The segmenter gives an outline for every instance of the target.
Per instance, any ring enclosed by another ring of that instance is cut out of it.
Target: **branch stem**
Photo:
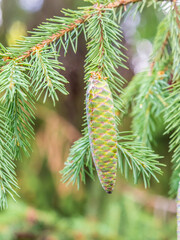
[[[82,18],[75,20],[74,23],[71,24],[65,28],[56,33],[52,34],[49,38],[34,46],[27,51],[25,52],[16,59],[23,60],[29,57],[33,53],[37,51],[35,50],[40,50],[44,47],[51,44],[53,42],[63,36],[67,33],[72,31],[79,26],[79,25],[84,23],[91,15],[92,14],[85,14]],[[117,8],[121,6],[125,6],[131,3],[141,2],[143,0],[118,0],[116,1],[107,5],[100,4],[96,4],[89,8],[89,10],[94,9],[96,9],[100,11],[103,9],[110,9]],[[9,55],[8,57],[4,57],[4,61],[6,61],[10,59],[12,59]],[[162,0],[158,0],[156,1],[160,1]]]

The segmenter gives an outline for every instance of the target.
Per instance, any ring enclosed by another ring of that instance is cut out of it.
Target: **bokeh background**
[[[54,109],[50,100],[44,106],[40,101],[37,105],[35,127],[35,139],[32,143],[32,152],[30,158],[24,157],[23,161],[17,163],[17,174],[20,188],[19,193],[20,197],[15,203],[9,198],[9,209],[0,212],[0,240],[60,240],[161,240],[176,240],[176,202],[168,197],[169,183],[171,172],[170,154],[168,152],[168,136],[163,136],[163,126],[159,126],[159,131],[156,135],[158,144],[154,150],[164,157],[162,161],[168,166],[163,168],[164,173],[159,184],[152,180],[151,189],[145,190],[141,181],[135,187],[130,178],[128,183],[119,172],[116,189],[112,195],[107,195],[101,187],[97,178],[93,181],[87,178],[87,184],[81,186],[79,191],[75,186],[67,186],[61,182],[61,176],[58,172],[63,169],[64,162],[67,158],[70,146],[81,136],[81,127],[84,108],[84,97],[83,68],[86,51],[84,37],[80,35],[77,55],[70,48],[66,57],[61,56],[61,60],[66,68],[65,75],[69,82],[67,87],[70,94],[65,97],[59,94],[59,101]],[[28,35],[27,31],[31,30],[48,18],[61,14],[59,9],[66,8],[75,9],[86,4],[83,0],[0,0],[0,41],[6,46],[12,45],[23,35]],[[164,17],[163,5],[161,11],[148,8],[134,18],[132,12],[123,20],[121,26],[124,37],[123,42],[127,49],[126,53],[129,58],[127,64],[129,70],[120,70],[122,75],[130,82],[134,74],[143,70],[148,66],[148,59],[152,52],[152,45],[159,21]],[[121,130],[129,130],[131,123],[131,117],[127,116],[124,121]]]

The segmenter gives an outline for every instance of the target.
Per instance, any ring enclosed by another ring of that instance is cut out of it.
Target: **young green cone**
[[[116,182],[117,162],[118,157],[117,154],[117,133],[115,119],[115,112],[114,105],[111,92],[107,83],[105,79],[103,79],[99,73],[92,73],[91,77],[89,80],[89,84],[86,95],[86,108],[90,146],[93,159],[98,175],[100,181],[102,186],[107,193],[111,193],[113,190]]]

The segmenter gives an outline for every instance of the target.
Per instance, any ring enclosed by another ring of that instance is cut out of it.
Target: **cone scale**
[[[102,78],[100,74],[93,72],[89,80],[89,83],[86,94],[86,109],[88,128],[89,137],[92,156],[97,172],[100,181],[102,186],[107,193],[112,193],[115,185],[116,180],[117,164],[117,133],[115,119],[115,112],[113,100],[112,95],[106,80]]]

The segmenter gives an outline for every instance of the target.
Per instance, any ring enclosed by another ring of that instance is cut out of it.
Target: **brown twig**
[[[82,16],[82,18],[75,20],[74,23],[71,24],[64,29],[63,29],[49,37],[49,38],[34,46],[24,53],[18,57],[18,59],[23,60],[27,58],[34,52],[41,49],[47,45],[48,45],[54,41],[65,35],[67,33],[71,31],[77,27],[81,24],[82,24],[92,15],[88,14],[85,14],[87,15]],[[105,6],[105,5],[100,4],[98,5],[96,4],[93,6],[94,9],[101,10],[104,8],[109,9],[116,8],[121,6],[124,5],[124,6],[130,3],[133,3],[143,1],[141,0],[119,0]],[[6,61],[10,59],[14,59],[9,56],[8,57],[4,57],[4,61]],[[90,8],[91,10],[92,8],[92,7]]]
[[[39,44],[38,44],[30,49],[30,50],[26,52],[21,56],[19,58],[24,60],[24,59],[29,57],[31,54],[31,53],[41,49],[46,45],[49,45],[51,43],[64,35],[69,32],[76,28],[79,24],[81,24],[86,21],[86,20],[88,17],[88,15],[84,15],[86,16],[83,16],[83,18],[75,20],[75,22],[64,29],[54,34],[47,39],[43,41]]]
[[[34,46],[29,50],[25,52],[16,59],[20,59],[21,61],[27,58],[34,52],[41,49],[47,45],[49,45],[54,41],[65,35],[67,33],[71,31],[77,27],[81,24],[83,24],[91,15],[92,14],[87,14],[83,16],[82,17],[82,18],[75,20],[74,23],[71,24],[65,28],[56,33],[51,35],[49,38]],[[121,6],[125,6],[131,3],[141,2],[143,0],[118,0],[116,1],[107,5],[100,4],[96,4],[89,8],[91,9],[93,8],[101,11],[103,9],[110,9],[117,8]],[[4,61],[6,61],[10,59],[14,59],[9,56],[5,56],[7,57],[4,57]],[[156,0],[159,1],[163,1],[161,0]]]

